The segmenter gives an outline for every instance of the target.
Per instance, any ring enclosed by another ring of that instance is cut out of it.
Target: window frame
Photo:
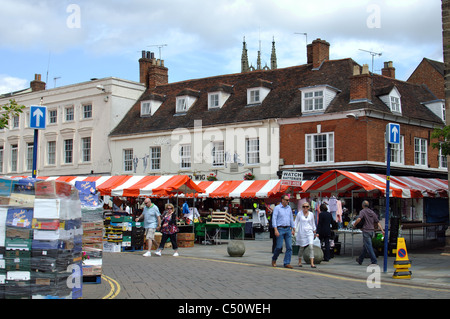
[[[192,149],[191,148],[191,144],[180,144],[179,147],[179,153],[180,165],[180,169],[190,169],[192,166],[191,154]]]
[[[255,137],[257,138],[246,138],[245,150],[246,162],[247,165],[259,165],[260,163],[260,144],[259,137]]]
[[[150,171],[157,171],[161,170],[161,146],[151,146],[149,150],[149,154],[150,154],[149,158],[150,160]],[[156,154],[158,156],[153,156]],[[156,151],[158,152],[153,152]]]
[[[428,142],[426,138],[424,138],[414,137],[414,165],[416,166],[423,167],[427,167],[428,165],[428,150],[427,146]],[[419,150],[418,151],[417,146],[419,146]],[[424,150],[423,152],[422,148],[423,146]],[[424,161],[426,163],[423,163],[423,159]]]
[[[315,164],[334,163],[335,155],[335,145],[334,147],[335,140],[335,136],[334,132],[325,132],[323,133],[305,134],[305,164]],[[315,142],[314,139],[319,136],[326,136],[326,147],[317,148],[314,146]],[[319,150],[326,149],[326,161],[316,161],[317,156],[324,156],[322,155],[315,153]]]
[[[126,172],[132,172],[133,170],[133,160],[134,152],[132,148],[126,148],[128,149],[123,149],[123,171]],[[129,170],[128,168],[129,166]]]

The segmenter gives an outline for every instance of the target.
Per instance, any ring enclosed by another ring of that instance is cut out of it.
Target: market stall
[[[409,230],[411,243],[414,236],[413,230],[420,230],[426,237],[431,238],[431,226],[436,239],[448,224],[448,204],[441,204],[448,201],[448,184],[446,180],[427,178],[390,176],[390,195],[391,200],[390,209],[390,223],[391,235],[398,236],[399,225]],[[372,206],[383,218],[385,210],[386,174],[361,173],[338,170],[331,170],[318,177],[305,191],[316,196],[325,197],[334,196],[351,199],[351,211],[354,217],[359,210],[362,199],[368,199]],[[397,242],[392,238],[388,238],[390,242]],[[438,201],[441,205],[435,206]]]

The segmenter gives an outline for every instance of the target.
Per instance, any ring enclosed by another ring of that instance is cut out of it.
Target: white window
[[[208,108],[216,108],[220,107],[219,102],[219,93],[211,93],[210,92],[208,102],[209,100]]]
[[[81,139],[82,162],[90,162],[91,160],[91,137],[85,137]]]
[[[222,141],[216,141],[212,143],[212,166],[216,166],[214,167],[220,166],[224,166],[224,142]]]
[[[325,111],[329,105],[340,91],[341,90],[326,84],[322,84],[324,85],[319,85],[301,88],[299,89],[302,93],[302,113],[316,113]]]
[[[141,104],[141,116],[150,115],[151,115],[151,105],[150,101],[142,101]]]
[[[439,168],[447,168],[448,166],[447,160],[447,156],[443,155],[442,153],[442,149],[439,149]]]
[[[13,128],[19,128],[19,120],[20,120],[19,116],[14,116],[13,119]]]
[[[11,147],[11,172],[17,172],[18,166],[18,145],[16,144],[12,144]]]
[[[3,173],[3,157],[4,151],[3,146],[0,146],[0,173]]]
[[[258,89],[251,89],[253,90],[249,90],[249,97],[248,104],[253,104],[260,103],[260,90]]]
[[[150,170],[160,170],[161,168],[161,147],[157,146],[158,147],[150,147]]]
[[[427,140],[422,138],[415,138],[414,141],[414,157],[415,165],[418,166],[427,166]]]
[[[404,164],[404,137],[402,134],[400,137],[400,143],[398,144],[391,144],[391,164]],[[386,149],[385,155],[386,153],[385,159],[387,155],[387,143],[385,140],[385,151]]]
[[[396,112],[401,113],[400,100],[400,98],[395,96],[390,96],[390,101],[391,107],[390,107],[392,112]]]
[[[56,163],[56,141],[48,141],[47,146],[47,164],[50,165],[55,165]]]
[[[69,164],[73,163],[73,139],[66,139],[68,140],[64,140],[64,162],[65,164]]]
[[[57,110],[50,110],[48,111],[49,117],[49,124],[53,124],[57,123]]]
[[[188,108],[187,103],[187,98],[185,97],[177,97],[176,103],[176,112],[178,113],[182,113],[187,112]]]
[[[87,104],[83,105],[83,119],[88,119],[92,118],[92,104]]]
[[[248,165],[252,165],[259,164],[259,138],[250,138],[246,140],[246,162]]]
[[[180,167],[183,168],[190,168],[191,166],[191,145],[189,144],[183,144],[185,145],[180,145],[180,153],[179,151],[180,157]]]
[[[33,154],[34,144],[32,143],[27,143],[27,152],[26,165],[26,169],[29,171],[31,171],[33,167]]]
[[[306,153],[305,155],[306,159],[306,163],[317,163],[334,162],[334,133],[324,133],[322,134],[308,134],[305,136],[306,140]]]
[[[304,92],[304,111],[320,111],[324,109],[323,95],[323,91],[321,90],[321,91]]]
[[[133,149],[124,149],[123,154],[124,171],[127,172],[131,172],[133,169]]]
[[[74,121],[74,107],[72,106],[68,107],[66,107],[65,110],[65,121],[67,122]]]

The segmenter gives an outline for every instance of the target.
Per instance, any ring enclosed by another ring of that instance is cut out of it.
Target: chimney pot
[[[312,44],[307,45],[307,63],[312,63],[314,69],[319,68],[323,61],[329,60],[329,50],[330,44],[326,41],[319,38],[315,40],[311,43]]]
[[[385,76],[393,78],[395,78],[395,68],[393,66],[393,62],[391,61],[387,61],[389,62],[384,62],[384,68],[382,70],[382,75]]]
[[[35,74],[35,78],[34,80],[30,82],[30,87],[33,92],[36,91],[40,91],[45,90],[46,84],[46,83],[41,81],[41,74]]]

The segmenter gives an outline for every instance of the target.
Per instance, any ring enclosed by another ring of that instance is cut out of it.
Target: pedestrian
[[[381,230],[384,237],[384,231],[375,212],[369,208],[369,203],[366,199],[362,203],[362,209],[354,223],[353,228],[364,219],[364,223],[362,227],[363,243],[363,248],[362,252],[360,256],[356,258],[357,263],[361,265],[367,252],[371,260],[371,264],[377,264],[377,260],[372,244],[372,239],[374,235],[375,227],[376,223]]]
[[[283,241],[285,242],[286,250],[284,258],[284,267],[290,269],[294,268],[290,265],[292,253],[292,237],[295,232],[295,226],[291,207],[289,205],[289,195],[283,195],[281,204],[277,205],[274,209],[272,219],[272,223],[274,230],[274,235],[276,236],[277,240],[276,248],[272,257],[272,266],[276,268],[276,261],[278,257],[281,252],[283,245]]]
[[[177,240],[176,236],[178,231],[178,227],[176,225],[176,214],[174,214],[174,206],[169,203],[165,205],[165,211],[161,217],[161,229],[162,237],[161,242],[155,254],[161,257],[161,252],[164,248],[165,243],[169,237],[170,238],[174,252],[173,256],[179,256],[178,251]]]
[[[314,261],[314,249],[313,245],[316,229],[313,213],[309,211],[310,206],[308,202],[302,203],[302,212],[298,212],[295,222],[295,229],[297,230],[296,243],[300,246],[298,256],[298,266],[302,267],[301,261],[304,250],[310,245],[309,255],[311,268],[316,268]]]
[[[151,202],[151,198],[146,198],[144,201],[144,206],[142,214],[137,218],[135,220],[136,222],[140,221],[144,219],[145,236],[147,241],[148,248],[147,252],[142,255],[146,257],[151,256],[151,252],[152,244],[153,242],[157,246],[157,242],[154,239],[156,230],[158,230],[161,224],[161,215],[158,206]]]
[[[326,204],[322,203],[320,206],[320,212],[319,219],[317,227],[317,233],[319,238],[321,242],[321,246],[324,246],[325,248],[323,261],[330,261],[330,250],[331,228],[331,224],[333,223],[333,219],[332,215],[328,210]]]

